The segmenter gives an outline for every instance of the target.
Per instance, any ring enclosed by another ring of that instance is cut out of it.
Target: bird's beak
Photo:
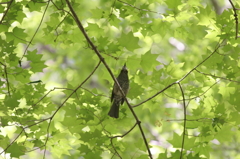
[[[127,70],[126,63],[125,63],[122,69],[125,70]]]

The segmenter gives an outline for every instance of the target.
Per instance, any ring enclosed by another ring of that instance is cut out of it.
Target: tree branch
[[[78,26],[80,30],[83,34],[91,48],[97,55],[108,71],[112,78],[119,88],[120,91],[124,97],[124,99],[126,102],[135,119],[138,124],[140,130],[149,154],[149,157],[152,159],[152,155],[145,136],[140,123],[142,122],[138,119],[138,118],[136,114],[130,104],[127,100],[127,99],[123,91],[118,82],[113,74],[111,70],[107,64],[104,59],[101,55],[97,48],[90,39],[85,30],[76,13],[70,3],[69,0],[65,0],[74,18],[74,19]]]
[[[240,83],[240,81],[233,80],[226,78],[213,75],[205,73],[202,72],[196,69],[195,69],[198,73],[208,76],[215,77],[213,78],[218,78],[224,80],[230,81],[231,82]]]
[[[235,32],[235,38],[236,40],[239,36],[238,35],[238,16],[236,12],[237,9],[235,7],[231,0],[229,0],[230,3],[233,9],[234,14],[233,14],[235,18],[236,29],[235,30],[236,34]]]
[[[10,85],[8,80],[8,76],[7,69],[6,65],[1,62],[0,61],[1,66],[2,64],[4,68],[4,72],[6,77],[6,81],[7,85],[6,83],[7,87],[7,88],[9,96],[11,96],[10,89]]]
[[[22,56],[19,61],[20,66],[21,68],[21,62],[29,47],[37,33],[42,23],[45,16],[45,15],[50,3],[50,1],[48,1],[47,5],[43,13],[43,15],[37,28],[35,32],[34,31],[34,35],[33,35],[25,49],[25,50]]]
[[[4,19],[8,12],[10,8],[10,7],[12,4],[14,0],[10,0],[12,1],[5,2],[1,2],[1,4],[8,4],[8,5],[7,9],[3,15],[1,20],[0,23],[1,24],[2,24]]]
[[[184,119],[183,134],[182,143],[181,150],[180,159],[182,159],[183,155],[183,152],[185,140],[186,126],[186,107],[185,98],[182,86],[181,87],[181,83],[178,83],[180,89],[182,94],[183,103],[184,115]]]
[[[131,107],[135,107],[139,106],[155,97],[166,90],[171,87],[175,84],[177,84],[184,80],[187,76],[191,74],[192,72],[206,61],[215,54],[220,47],[221,45],[219,44],[212,53],[201,62],[192,69],[179,80],[175,82],[172,83],[163,89],[158,92],[154,95],[143,101],[138,104],[137,104]]]

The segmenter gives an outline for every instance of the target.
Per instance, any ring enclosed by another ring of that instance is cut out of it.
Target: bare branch
[[[132,131],[136,126],[137,125],[138,125],[137,121],[127,132],[122,135],[118,135],[116,136],[110,137],[111,139],[111,144],[114,149],[115,153],[121,158],[120,154],[118,153],[114,145],[113,146],[113,141],[112,141],[114,138],[121,137],[122,138]]]
[[[35,32],[34,31],[34,35],[33,35],[25,49],[25,50],[22,56],[19,61],[19,63],[21,68],[21,62],[29,47],[36,35],[42,23],[45,16],[45,15],[50,3],[50,1],[48,1],[45,9],[43,13],[42,17],[38,26]]]
[[[182,159],[183,155],[183,152],[185,140],[186,126],[186,108],[185,97],[182,86],[181,87],[181,83],[178,83],[179,87],[181,91],[183,103],[184,116],[184,120],[183,133],[182,144],[181,148],[181,152],[180,159]]]
[[[9,147],[14,143],[15,143],[15,141],[19,138],[22,133],[23,133],[24,129],[22,129],[20,133],[16,136],[14,140],[12,140],[10,144],[4,149],[3,150],[2,152],[0,152],[1,155],[3,152],[6,152]]]
[[[192,69],[185,75],[179,80],[175,82],[172,83],[163,89],[158,92],[154,95],[150,97],[142,102],[140,102],[140,103],[133,106],[131,107],[135,107],[139,106],[155,97],[169,88],[178,83],[182,81],[189,75],[197,68],[201,65],[211,57],[215,54],[220,47],[221,45],[219,44],[212,53],[201,62]]]
[[[13,0],[6,2],[0,2],[0,4],[7,4],[12,3]]]
[[[5,2],[1,2],[1,4],[8,4],[7,10],[5,11],[3,15],[1,21],[0,19],[0,24],[2,24],[4,19],[8,12],[10,8],[10,7],[12,4],[14,0],[10,0],[12,1]]]
[[[99,61],[97,65],[87,78],[80,84],[79,85],[78,87],[73,90],[73,91],[62,103],[53,114],[52,117],[53,118],[56,114],[63,106],[68,100],[78,89],[82,87],[82,86],[94,73],[100,65],[101,63],[101,61]]]
[[[201,72],[199,70],[195,69],[198,73],[208,76],[210,76],[216,78],[220,78],[218,79],[226,80],[231,82],[240,83],[240,81],[237,81],[226,78],[213,75]]]
[[[120,0],[116,0],[124,4],[136,9],[140,11],[150,12],[158,14],[162,14],[158,12],[145,9],[142,9],[135,6],[126,2]]]
[[[208,92],[211,88],[217,84],[220,80],[217,81],[213,84],[205,91],[201,94],[200,95],[185,99],[185,101],[189,100],[189,101],[197,98],[202,96]],[[178,101],[182,101],[182,99],[180,99],[174,98],[165,93],[163,94],[170,98],[174,99]]]
[[[235,18],[236,27],[235,32],[236,32],[235,34],[235,38],[236,40],[239,36],[238,35],[238,16],[236,12],[236,10],[238,10],[240,9],[236,9],[233,3],[232,4],[232,0],[229,0],[230,3],[233,9],[234,14],[233,14]]]
[[[2,64],[4,68],[4,73],[6,77],[6,81],[7,85],[6,83],[7,87],[7,88],[9,96],[11,96],[10,90],[10,86],[8,78],[7,67],[6,65],[1,62],[0,61],[1,66]]]

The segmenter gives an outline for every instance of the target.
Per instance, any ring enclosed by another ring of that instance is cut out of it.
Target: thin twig
[[[61,110],[61,108],[73,94],[80,88],[81,88],[81,87],[93,74],[97,69],[101,63],[101,61],[99,61],[97,65],[87,78],[80,84],[79,85],[78,87],[73,90],[73,91],[61,104],[53,114],[52,117],[54,117],[58,111],[60,108]]]
[[[185,99],[185,101],[189,100],[189,101],[200,97],[207,93],[211,88],[217,84],[220,80],[217,81],[213,84],[206,90],[201,94],[197,96]],[[163,94],[170,98],[174,99],[178,101],[182,101],[182,99],[180,99],[174,98],[169,95],[165,93]]]
[[[111,139],[119,137],[123,138],[125,136],[133,130],[134,128],[138,123],[137,122],[133,125],[134,126],[130,128],[127,132],[122,135],[118,135],[116,136],[110,137]]]
[[[45,142],[44,158],[45,158],[46,152],[46,146],[49,136],[49,131],[52,119],[53,119],[56,114],[64,105],[75,92],[76,94],[76,92],[80,87],[81,89],[81,87],[94,73],[100,65],[101,63],[101,61],[99,61],[97,65],[87,78],[80,84],[79,85],[78,87],[74,89],[72,93],[65,99],[57,109],[52,115],[50,118],[50,119],[47,129],[47,138]]]
[[[115,154],[113,154],[113,157],[116,153],[117,155],[120,159],[122,159],[121,155],[118,153],[114,145],[113,144],[113,140],[111,138],[110,142],[114,150]]]
[[[5,2],[0,2],[0,4],[5,4],[12,3],[12,0],[11,1]]]
[[[50,126],[52,122],[53,116],[51,116],[50,120],[47,127],[46,139],[44,144],[44,148],[43,159],[45,159],[46,155],[47,147],[47,143],[49,139],[49,132]]]
[[[1,62],[0,61],[1,66],[2,64],[4,68],[4,72],[6,77],[6,81],[7,85],[8,95],[11,96],[10,91],[10,85],[8,79],[7,66]]]
[[[131,126],[131,129],[127,131],[127,132],[122,135],[118,135],[116,136],[110,137],[111,139],[111,144],[116,154],[121,158],[120,154],[118,153],[114,145],[113,146],[113,141],[112,141],[114,138],[121,137],[122,138],[132,131],[136,126],[138,123],[136,122],[133,126],[132,128]]]
[[[185,97],[182,86],[181,87],[181,83],[178,83],[180,89],[182,94],[183,103],[184,115],[184,119],[183,134],[182,143],[181,150],[180,159],[182,159],[183,155],[183,151],[185,140],[186,126],[186,108]]]
[[[6,152],[9,147],[14,143],[15,143],[15,142],[20,136],[23,132],[25,130],[21,129],[23,130],[18,134],[14,140],[12,140],[10,144],[4,149],[2,150],[4,151],[0,152],[0,156],[3,152]]]
[[[156,94],[141,102],[131,107],[137,107],[150,100],[155,97],[169,88],[178,83],[174,82],[172,83],[160,91],[156,93]]]
[[[195,69],[198,73],[209,76],[216,78],[223,79],[221,80],[226,80],[231,82],[240,83],[240,81],[237,81],[226,78],[217,76],[210,74],[204,73],[196,69]]]
[[[10,8],[10,7],[14,0],[13,0],[6,2],[2,2],[4,5],[4,3],[8,4],[8,6],[2,17],[1,21],[0,22],[1,25],[2,23]]]
[[[220,44],[218,45],[217,46],[213,52],[201,62],[191,70],[184,76],[177,82],[179,82],[183,81],[188,75],[201,65],[216,53],[217,51],[221,46]]]
[[[186,119],[186,121],[190,121],[203,122],[212,122],[213,118],[200,118],[198,119]],[[185,119],[166,119],[168,120],[164,120],[168,122],[174,122],[172,121],[177,122],[181,122]]]
[[[162,14],[158,12],[145,9],[142,9],[135,6],[126,2],[120,0],[116,0],[124,4],[136,9],[140,11],[149,12],[155,13],[158,14]]]
[[[192,69],[179,80],[175,82],[172,83],[163,89],[158,92],[154,95],[143,101],[138,104],[137,104],[131,107],[135,107],[139,106],[155,97],[169,88],[178,83],[182,81],[189,75],[197,68],[201,65],[216,53],[217,51],[221,46],[220,44],[219,44],[212,53],[201,62]]]
[[[229,0],[230,3],[233,9],[234,14],[233,14],[235,18],[236,28],[235,33],[236,31],[235,35],[236,33],[235,38],[236,40],[238,37],[238,16],[236,12],[237,9],[235,7],[231,0]]]
[[[36,35],[42,23],[45,16],[47,10],[50,3],[50,1],[48,1],[48,2],[45,9],[43,13],[43,15],[37,28],[35,32],[34,31],[34,35],[33,35],[25,49],[25,50],[22,56],[19,61],[20,66],[21,68],[21,62],[29,47]]]

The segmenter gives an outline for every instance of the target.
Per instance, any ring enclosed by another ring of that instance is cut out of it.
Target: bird
[[[114,118],[118,118],[119,116],[119,112],[120,104],[121,106],[124,102],[124,97],[121,92],[117,84],[115,83],[114,82],[111,98],[111,102],[112,104],[110,109],[108,113],[109,116]],[[125,63],[120,73],[117,78],[117,80],[125,95],[125,97],[129,89],[129,85],[128,70]]]

